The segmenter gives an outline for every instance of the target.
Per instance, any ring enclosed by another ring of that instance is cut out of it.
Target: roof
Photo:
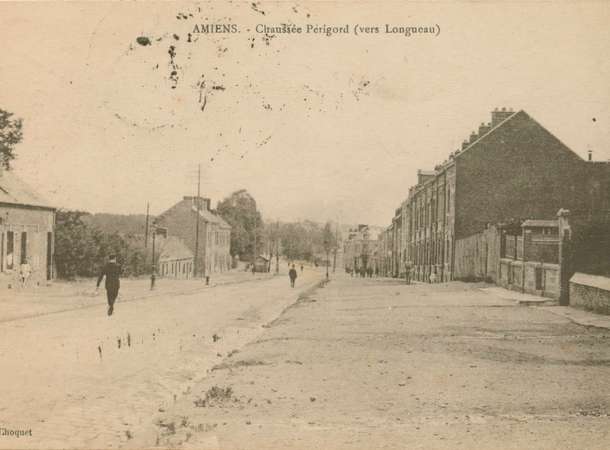
[[[7,170],[2,170],[0,173],[0,203],[15,204],[13,205],[40,207],[50,209],[56,209],[40,196],[12,172]]]
[[[521,226],[524,227],[558,227],[558,221],[556,220],[544,220],[530,219],[524,221]]]
[[[231,226],[221,217],[217,214],[204,208],[200,208],[199,211],[200,216],[206,221],[210,223],[214,223],[218,225],[223,228],[231,229]],[[193,211],[197,212],[197,206],[192,206]]]
[[[159,260],[167,260],[184,259],[193,258],[193,254],[184,243],[182,240],[174,236],[170,236],[163,240],[160,246]]]

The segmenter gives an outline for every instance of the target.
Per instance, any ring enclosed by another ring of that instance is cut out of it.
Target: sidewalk
[[[601,315],[596,313],[567,306],[561,306],[557,305],[557,301],[547,298],[517,292],[500,287],[490,287],[488,288],[480,288],[480,291],[496,296],[503,299],[515,301],[518,305],[533,306],[560,316],[566,318],[575,323],[583,326],[610,329],[610,316]]]
[[[14,320],[41,316],[95,306],[106,303],[106,298],[103,283],[96,296],[95,291],[96,279],[89,279],[72,282],[58,280],[47,286],[35,286],[25,289],[4,289],[0,291],[0,323]],[[234,270],[225,273],[215,274],[211,277],[209,286],[205,286],[205,280],[197,279],[181,280],[157,278],[154,291],[150,289],[150,278],[125,279],[121,280],[121,289],[119,294],[118,303],[169,295],[184,295],[223,285],[234,284],[256,280],[265,280],[273,277],[273,273],[254,273]]]

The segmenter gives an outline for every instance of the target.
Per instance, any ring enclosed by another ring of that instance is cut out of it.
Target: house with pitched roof
[[[231,226],[210,207],[210,199],[196,196],[184,196],[182,200],[158,216],[155,222],[160,226],[167,228],[169,236],[174,236],[181,239],[184,244],[192,253],[194,258],[193,275],[199,277],[230,270],[231,266],[230,245]]]
[[[159,239],[159,252],[156,258],[159,276],[164,278],[185,279],[192,278],[194,269],[194,254],[181,239],[175,236],[168,236],[167,238]]]
[[[54,278],[54,232],[56,208],[52,206],[11,171],[4,170],[0,172],[0,282],[2,287],[15,286],[21,264],[27,262],[31,268],[31,273],[29,284],[40,284]]]

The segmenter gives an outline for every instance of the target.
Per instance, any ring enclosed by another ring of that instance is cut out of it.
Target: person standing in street
[[[297,277],[297,272],[295,268],[295,267],[294,263],[289,271],[289,275],[291,286],[292,287],[294,288],[296,279]]]
[[[102,280],[105,276],[105,287],[107,295],[108,307],[108,316],[112,315],[114,306],[120,287],[120,282],[121,266],[117,263],[117,259],[115,255],[110,255],[108,259],[108,263],[104,265],[97,281],[96,292],[98,291]]]
[[[31,266],[26,258],[20,266],[19,275],[22,288],[26,288],[27,284],[28,281],[31,275],[31,270],[32,272]]]

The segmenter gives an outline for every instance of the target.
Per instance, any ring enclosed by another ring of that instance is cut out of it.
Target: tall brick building
[[[196,196],[185,196],[181,201],[158,216],[156,221],[159,226],[167,227],[169,236],[175,236],[181,239],[190,251],[197,256],[193,269],[195,276],[204,276],[214,273],[228,271],[231,267],[230,244],[231,226],[210,208],[210,199]],[[199,222],[199,235],[197,240],[197,222]]]
[[[453,279],[456,242],[480,232],[489,225],[514,219],[554,219],[559,208],[581,211],[588,208],[609,208],[608,167],[584,160],[522,110],[517,112],[496,109],[491,115],[491,122],[481,124],[460,147],[432,171],[418,171],[418,184],[409,189],[408,197],[396,213],[391,226],[392,233],[386,233],[387,246],[392,248],[392,272],[386,275],[396,275],[404,271],[405,260],[413,263],[416,279],[427,280],[433,271],[440,282]]]

